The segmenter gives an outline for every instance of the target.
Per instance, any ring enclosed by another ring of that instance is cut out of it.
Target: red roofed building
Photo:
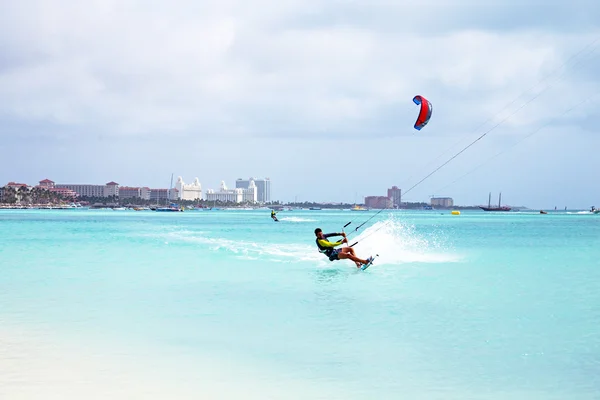
[[[74,199],[78,197],[78,193],[70,189],[66,188],[59,188],[51,187],[47,189],[51,192],[56,193],[60,195],[66,199]]]
[[[48,179],[43,179],[45,180],[40,181],[38,187],[47,189],[55,187],[55,182],[52,181]]]
[[[41,181],[36,187],[42,189],[61,195],[64,199],[75,199],[79,194],[73,190],[69,188],[56,187],[55,182],[49,179],[45,179]]]
[[[105,191],[104,196],[106,197],[115,196],[119,196],[119,184],[115,182],[111,181],[105,185]]]
[[[10,182],[4,187],[11,187],[9,188],[20,189],[18,188],[23,187],[27,188],[29,187],[28,185],[23,183]]]

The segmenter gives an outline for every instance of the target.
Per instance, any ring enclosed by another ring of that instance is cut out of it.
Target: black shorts
[[[340,251],[339,249],[334,249],[329,256],[329,260],[332,261],[340,260],[339,259],[338,255]]]

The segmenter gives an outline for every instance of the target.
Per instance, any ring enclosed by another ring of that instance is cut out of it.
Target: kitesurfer
[[[271,217],[274,221],[278,222],[278,220],[276,216],[276,213],[273,209],[271,212]]]
[[[334,261],[342,259],[351,259],[356,265],[358,269],[363,265],[367,264],[373,260],[371,256],[366,261],[357,257],[353,248],[351,247],[346,247],[338,249],[334,248],[344,243],[347,243],[347,239],[345,233],[332,233],[324,234],[320,228],[315,229],[316,241],[317,246],[320,252],[326,255],[330,261]],[[333,236],[341,236],[345,238],[334,242],[330,242],[326,239]]]

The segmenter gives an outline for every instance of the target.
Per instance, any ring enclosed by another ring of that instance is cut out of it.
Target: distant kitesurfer
[[[361,259],[356,256],[353,247],[346,247],[338,249],[334,248],[344,243],[348,243],[345,233],[332,233],[324,234],[320,228],[315,229],[316,241],[319,251],[324,254],[332,261],[343,259],[350,259],[356,264],[357,268],[367,264],[373,260],[372,256],[365,260]],[[335,242],[330,242],[326,239],[333,236],[341,236],[345,238]]]
[[[276,213],[273,209],[271,212],[271,217],[274,221],[278,222],[278,220],[276,216]]]

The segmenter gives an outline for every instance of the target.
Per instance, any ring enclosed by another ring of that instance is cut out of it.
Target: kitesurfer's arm
[[[335,242],[330,242],[326,240],[320,239],[319,238],[318,242],[322,247],[329,248],[333,248],[338,246],[342,244],[343,242],[342,240]]]

